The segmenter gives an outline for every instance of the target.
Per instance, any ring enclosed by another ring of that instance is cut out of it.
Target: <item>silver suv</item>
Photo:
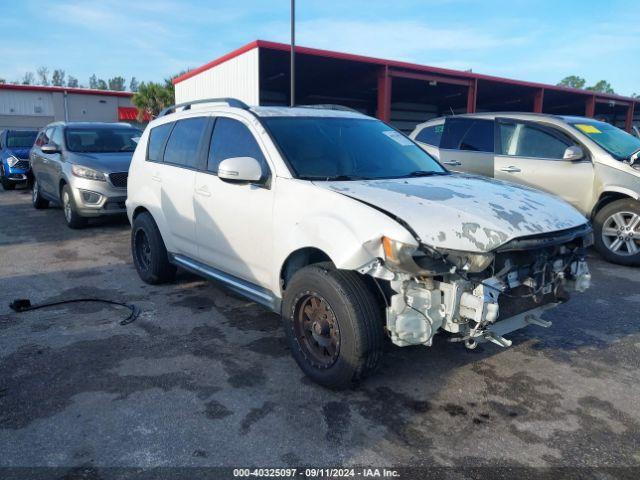
[[[62,205],[66,222],[70,228],[79,228],[85,225],[87,218],[100,216],[126,213],[126,191],[129,165],[138,140],[142,132],[128,124],[118,123],[67,123],[59,122],[48,125],[40,132],[30,153],[30,157],[34,176],[32,195],[33,206],[37,209],[47,208],[51,200]]]
[[[435,119],[417,126],[411,135],[424,149],[452,169],[477,174],[526,185],[555,194],[567,201],[593,221],[596,248],[609,261],[625,265],[640,265],[640,139],[633,136],[614,126],[587,118],[526,113],[482,113]]]

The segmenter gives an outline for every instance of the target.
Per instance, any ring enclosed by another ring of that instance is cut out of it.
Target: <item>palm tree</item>
[[[168,88],[168,85],[163,85],[158,83],[150,82],[147,83],[143,82],[139,86],[138,91],[133,95],[132,100],[133,104],[138,108],[138,120],[142,122],[145,115],[146,114],[153,118],[157,116],[163,109],[174,104],[175,100],[174,92],[172,88]]]

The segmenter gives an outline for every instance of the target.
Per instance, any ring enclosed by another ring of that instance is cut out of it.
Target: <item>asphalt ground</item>
[[[480,467],[485,475],[507,471],[533,474],[553,466],[601,479],[599,468],[620,467],[619,475],[640,476],[640,270],[607,264],[594,253],[589,258],[594,280],[591,289],[544,315],[555,324],[549,330],[534,325],[509,336],[515,344],[506,350],[490,343],[471,351],[437,337],[432,348],[389,348],[376,375],[351,391],[333,392],[307,381],[287,350],[278,316],[211,283],[182,271],[172,285],[148,286],[140,281],[131,262],[128,223],[125,218],[92,221],[89,227],[76,231],[66,228],[60,208],[38,211],[32,208],[28,191],[0,192],[0,467],[60,467],[62,472],[85,472],[83,478],[99,478],[112,467],[215,467],[356,466],[445,468]],[[33,304],[80,297],[97,297],[134,303],[143,311],[135,323],[120,325],[128,313],[124,308],[99,304],[73,304],[25,313],[13,313],[7,306],[14,298],[30,298]]]

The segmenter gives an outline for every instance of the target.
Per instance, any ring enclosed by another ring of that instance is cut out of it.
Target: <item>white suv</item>
[[[315,108],[249,107],[231,98],[175,106],[148,125],[135,151],[129,173],[127,208],[132,225],[132,252],[137,271],[144,281],[153,284],[172,280],[178,266],[217,281],[281,314],[292,353],[302,370],[319,384],[335,387],[347,386],[370,372],[380,360],[385,335],[397,346],[431,345],[435,333],[442,332],[471,349],[484,340],[509,347],[505,334],[531,324],[548,326],[539,313],[568,298],[568,291],[587,289],[590,279],[584,252],[592,240],[591,228],[582,215],[567,203],[548,194],[491,179],[450,173],[408,138],[376,119],[335,107]]]

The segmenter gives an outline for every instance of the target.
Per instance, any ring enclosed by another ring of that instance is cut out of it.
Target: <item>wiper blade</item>
[[[346,181],[363,180],[367,178],[363,177],[354,176],[346,175],[335,175],[333,176],[306,176],[301,178],[306,180],[325,181]]]
[[[408,177],[423,177],[432,176],[443,175],[447,175],[450,173],[445,171],[441,172],[435,171],[425,171],[420,170],[409,173],[405,176]]]

